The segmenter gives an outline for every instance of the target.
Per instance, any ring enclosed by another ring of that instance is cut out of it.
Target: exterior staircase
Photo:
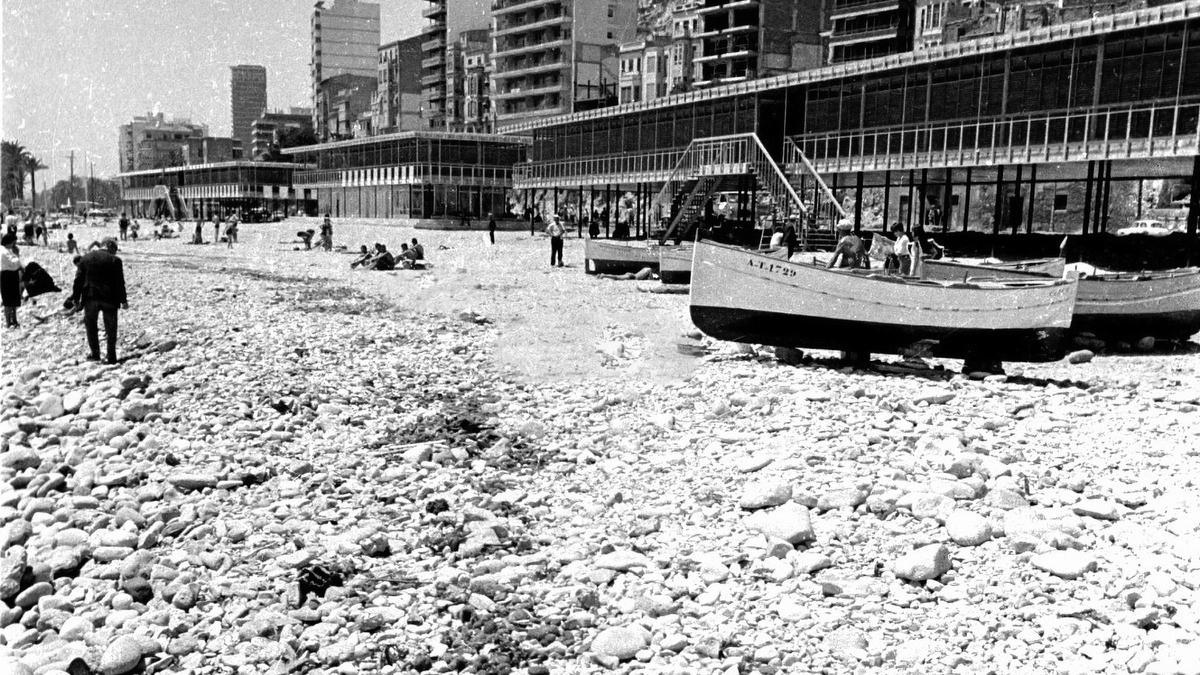
[[[681,238],[691,225],[704,215],[706,205],[713,196],[751,175],[760,200],[750,208],[756,224],[761,223],[759,249],[768,248],[773,229],[765,225],[792,221],[796,227],[802,250],[832,247],[835,243],[833,227],[837,220],[846,217],[845,211],[800,149],[791,139],[785,139],[784,166],[780,166],[754,133],[694,139],[688,146],[651,205],[667,224],[658,237],[661,244],[675,235]],[[802,176],[812,178],[820,188],[818,204],[805,203],[797,191]]]
[[[667,219],[667,224],[660,237],[660,243],[664,243],[681,228],[685,228],[704,213],[705,203],[729,181],[752,175],[759,194],[768,202],[768,212],[786,219],[796,214],[802,215],[808,211],[790,181],[754,133],[693,139],[652,203]],[[756,222],[761,222],[763,204],[751,204]],[[760,246],[769,241],[771,234],[769,229],[763,229]]]

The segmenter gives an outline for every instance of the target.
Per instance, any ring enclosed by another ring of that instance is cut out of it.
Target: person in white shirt
[[[557,215],[551,215],[550,222],[546,229],[546,233],[550,236],[551,250],[551,267],[555,266],[556,262],[558,267],[563,267],[563,239],[565,235],[565,229],[561,223]]]
[[[5,233],[0,243],[3,247],[0,251],[0,291],[4,312],[6,328],[20,328],[17,316],[17,311],[21,304],[23,265],[20,258],[16,235],[11,233]]]
[[[894,250],[894,254],[897,258],[899,265],[899,274],[908,276],[911,272],[911,241],[900,224],[896,223],[892,228],[892,232],[895,237]]]

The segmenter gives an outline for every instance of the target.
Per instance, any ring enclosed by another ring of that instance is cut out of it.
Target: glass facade
[[[297,173],[296,186],[314,193],[320,212],[339,217],[433,219],[437,218],[486,219],[492,213],[499,218],[512,215],[507,193],[512,188],[514,166],[526,160],[528,141],[522,137],[430,132],[409,132],[400,134],[293,149],[288,152],[313,168]]]

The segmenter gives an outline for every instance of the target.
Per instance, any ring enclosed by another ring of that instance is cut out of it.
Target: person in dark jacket
[[[118,325],[118,307],[124,310],[128,308],[122,260],[115,255],[118,249],[116,241],[109,238],[101,249],[90,252],[82,257],[78,263],[72,298],[73,303],[82,305],[84,312],[84,320],[90,352],[87,360],[100,361],[98,318],[103,315],[107,345],[106,362],[114,365],[117,361],[116,349]]]

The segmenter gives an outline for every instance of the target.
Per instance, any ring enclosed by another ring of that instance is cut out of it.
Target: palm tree
[[[29,172],[31,187],[31,207],[36,210],[37,206],[36,201],[37,194],[36,187],[36,172],[40,170],[48,169],[49,167],[43,164],[39,158],[27,153],[25,157],[25,170]]]
[[[2,163],[2,175],[3,201],[10,203],[14,198],[23,199],[23,188],[26,166],[25,158],[29,155],[26,148],[18,142],[4,140],[0,146],[0,163]]]

